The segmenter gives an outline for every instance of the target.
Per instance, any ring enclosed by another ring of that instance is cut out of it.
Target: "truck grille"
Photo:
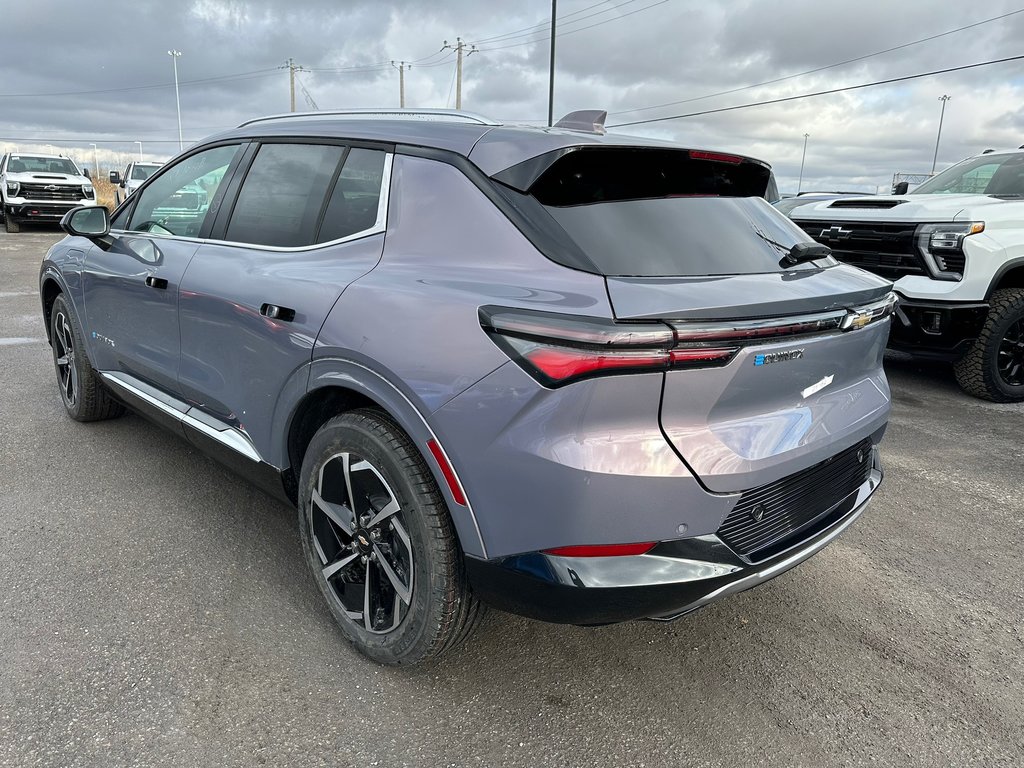
[[[40,184],[34,183],[21,183],[18,195],[28,200],[69,201],[78,201],[84,198],[81,186],[75,185]]]
[[[803,532],[802,538],[809,536],[812,524],[824,517],[868,480],[872,466],[872,442],[867,439],[821,463],[776,482],[744,492],[736,506],[723,522],[717,533],[720,539],[736,552],[753,560],[762,559],[786,548],[788,540]]]
[[[831,247],[835,258],[845,263],[865,269],[888,279],[895,280],[908,275],[928,275],[925,266],[918,252],[915,240],[916,224],[910,223],[849,222],[795,220],[796,224],[815,240]]]

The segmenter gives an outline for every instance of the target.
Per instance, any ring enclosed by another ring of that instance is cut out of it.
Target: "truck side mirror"
[[[92,179],[91,174],[88,168],[86,167],[82,169],[84,177],[90,180]]]
[[[893,185],[892,192],[893,195],[904,195],[908,193],[909,185],[908,181],[902,181]]]
[[[121,180],[120,175],[118,171],[109,171],[109,182],[115,185],[119,185]]]

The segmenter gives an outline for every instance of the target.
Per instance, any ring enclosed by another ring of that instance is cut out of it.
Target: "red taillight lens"
[[[561,386],[582,378],[602,375],[662,371],[680,367],[709,367],[727,364],[737,352],[736,347],[694,345],[676,348],[677,333],[666,324],[658,322],[627,323],[595,318],[499,308],[481,308],[480,313],[481,324],[495,342],[515,361],[542,384],[551,387]]]
[[[743,161],[742,157],[732,155],[723,153],[714,152],[699,150],[689,150],[689,158],[694,159],[707,160],[727,163],[732,164],[739,164]]]
[[[632,556],[645,554],[655,547],[656,542],[642,542],[638,543],[603,545],[586,545],[568,546],[544,550],[544,554],[566,557],[591,557]]]

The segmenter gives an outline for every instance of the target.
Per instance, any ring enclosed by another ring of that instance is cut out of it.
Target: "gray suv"
[[[508,126],[465,113],[366,112],[295,115],[254,120],[199,144],[160,169],[111,216],[104,208],[78,209],[61,222],[70,236],[52,248],[41,265],[40,288],[61,398],[70,417],[85,422],[117,416],[126,406],[166,427],[295,507],[307,561],[342,632],[362,653],[382,663],[415,663],[450,649],[472,630],[487,604],[546,621],[593,625],[642,618],[669,620],[774,577],[820,551],[858,518],[882,478],[877,451],[891,404],[882,362],[894,301],[889,281],[838,262],[765,201],[772,173],[763,161],[604,133],[599,121],[568,120],[552,129]]]

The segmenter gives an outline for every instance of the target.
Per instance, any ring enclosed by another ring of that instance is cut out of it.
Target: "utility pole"
[[[295,95],[296,73],[310,71],[300,66],[295,64],[293,58],[289,57],[284,66],[278,69],[289,69],[290,101],[290,111],[295,113]]]
[[[555,66],[555,49],[556,27],[556,12],[557,0],[552,0],[550,38],[549,75],[548,122],[550,128],[553,124],[553,110],[554,88]]]
[[[951,98],[949,95],[944,95],[938,98],[942,103],[939,122],[932,167],[930,173],[934,175],[937,162],[937,156],[939,148],[939,143],[941,138],[941,134],[946,104]]]
[[[457,55],[456,76],[456,109],[461,110],[462,71],[463,67],[463,56],[468,56],[477,51],[476,45],[468,45],[457,36],[455,45],[450,45],[446,40],[441,50],[450,49],[456,51]],[[468,47],[468,52],[464,52]]]
[[[90,145],[94,151],[94,163],[96,178],[98,179],[100,175],[98,160],[98,155],[97,144],[91,142]]]
[[[400,108],[405,109],[405,104],[404,71],[411,69],[411,65],[403,61],[396,63],[393,59],[390,65],[398,70],[400,78]]]
[[[804,171],[806,152],[809,134],[805,132],[804,136],[803,149],[798,184],[797,196],[799,195],[802,187],[802,178]]]
[[[174,70],[175,94],[176,98],[179,144],[179,152],[183,149],[180,102],[178,77],[177,68],[177,59],[183,54],[179,51],[175,50],[166,51],[172,58]]]
[[[140,141],[135,141],[134,143],[138,145],[139,151],[139,163],[143,162],[143,143]]]

